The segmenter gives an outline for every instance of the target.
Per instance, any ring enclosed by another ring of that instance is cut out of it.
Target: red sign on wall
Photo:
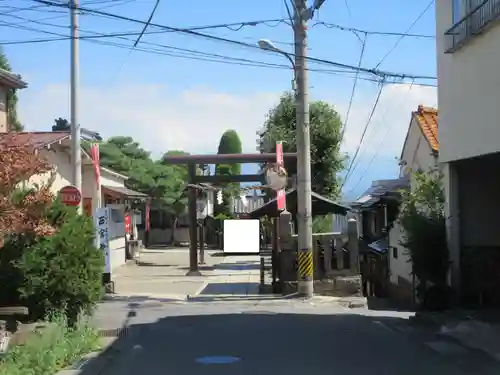
[[[132,232],[131,216],[130,215],[126,215],[124,219],[125,223],[125,232],[131,234]]]
[[[286,200],[285,191],[286,190],[282,189],[277,191],[277,208],[282,211],[286,209]],[[276,142],[276,164],[277,164],[282,167],[284,166],[283,153],[283,146],[281,140],[280,142]]]
[[[80,192],[75,186],[69,185],[60,189],[59,194],[61,201],[65,204],[69,206],[78,206],[82,199],[82,197]]]

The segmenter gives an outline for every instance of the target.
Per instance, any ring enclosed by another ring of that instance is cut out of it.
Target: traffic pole
[[[308,89],[307,64],[306,58],[307,52],[307,7],[306,0],[294,0],[295,5],[294,26],[296,91],[296,127],[297,149],[297,181],[298,241],[298,295],[307,298],[313,298],[313,255],[312,222],[311,177],[310,134]]]

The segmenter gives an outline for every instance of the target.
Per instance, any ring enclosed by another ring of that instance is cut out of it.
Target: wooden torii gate
[[[258,154],[223,154],[201,155],[187,155],[169,156],[162,159],[164,163],[175,165],[186,164],[188,171],[188,205],[189,227],[190,244],[189,253],[189,267],[188,276],[197,276],[201,275],[198,265],[197,207],[196,205],[197,193],[196,184],[207,183],[215,184],[222,183],[265,182],[264,174],[219,175],[214,175],[208,176],[200,175],[196,175],[196,166],[201,164],[205,165],[218,164],[270,163],[276,163],[276,153],[260,153]],[[283,153],[283,159],[296,159],[296,153]]]

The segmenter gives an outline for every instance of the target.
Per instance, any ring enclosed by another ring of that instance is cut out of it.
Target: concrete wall
[[[171,237],[172,233],[172,229],[155,229],[150,229],[149,244],[152,245],[162,245],[169,244]],[[189,228],[182,227],[175,229],[174,240],[177,243],[189,243]],[[139,240],[145,241],[144,235],[144,231],[142,228],[139,232]]]
[[[437,67],[439,86],[438,92],[439,122],[440,162],[448,162],[500,151],[500,128],[499,124],[500,114],[500,107],[498,99],[500,92],[500,78],[496,62],[500,60],[500,24],[496,23],[479,35],[474,36],[463,47],[451,54],[444,54],[447,37],[443,34],[453,26],[452,17],[452,1],[441,0],[436,2]]]

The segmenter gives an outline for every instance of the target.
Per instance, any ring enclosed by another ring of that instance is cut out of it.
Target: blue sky
[[[156,155],[168,150],[181,148],[191,152],[215,153],[219,136],[226,129],[233,128],[240,133],[247,151],[253,151],[255,146],[255,132],[262,124],[268,109],[274,104],[281,93],[290,88],[291,70],[249,66],[186,59],[165,55],[180,52],[166,49],[164,45],[274,64],[288,64],[283,56],[258,50],[176,33],[144,35],[143,42],[160,44],[164,47],[139,44],[149,52],[131,51],[122,45],[131,45],[134,39],[100,39],[123,46],[97,44],[86,41],[80,42],[80,119],[82,126],[101,132],[104,136],[131,135]],[[358,196],[374,179],[393,178],[398,174],[397,161],[410,119],[410,112],[419,104],[436,105],[434,88],[403,85],[387,85],[384,89],[382,97],[360,153],[359,163],[344,188],[349,197]],[[29,82],[29,88],[20,93],[20,116],[28,130],[49,130],[55,117],[69,116],[69,40],[46,43],[3,45],[13,67]],[[287,19],[283,0],[254,0],[174,1],[162,0],[152,22],[177,27],[185,27],[273,19]],[[322,22],[373,31],[405,32],[428,4],[430,0],[346,0],[327,0],[310,25]],[[53,38],[52,33],[68,34],[69,17],[65,9],[43,6],[29,0],[5,0],[0,3],[0,43],[25,40]],[[357,65],[361,44],[353,33],[317,24],[309,29],[310,56],[351,65]],[[406,37],[378,68],[389,71],[435,76],[435,47],[433,39]],[[352,74],[335,75],[311,72],[309,76],[310,96],[330,102],[344,117],[353,81]],[[233,31],[225,28],[208,30],[204,33],[254,44],[261,38],[272,40],[282,49],[291,51],[292,32],[288,24],[275,22]],[[353,154],[379,88],[376,83],[359,81],[343,150]],[[83,0],[83,6],[146,21],[156,0]],[[138,32],[143,28],[140,24],[84,13],[80,18],[82,35],[93,33]],[[368,35],[363,66],[372,69],[397,41],[399,37]],[[434,35],[434,6],[412,28],[411,33]],[[328,65],[310,64],[312,69],[336,69]],[[161,54],[151,53],[152,47]],[[154,26],[148,31],[159,31]]]

